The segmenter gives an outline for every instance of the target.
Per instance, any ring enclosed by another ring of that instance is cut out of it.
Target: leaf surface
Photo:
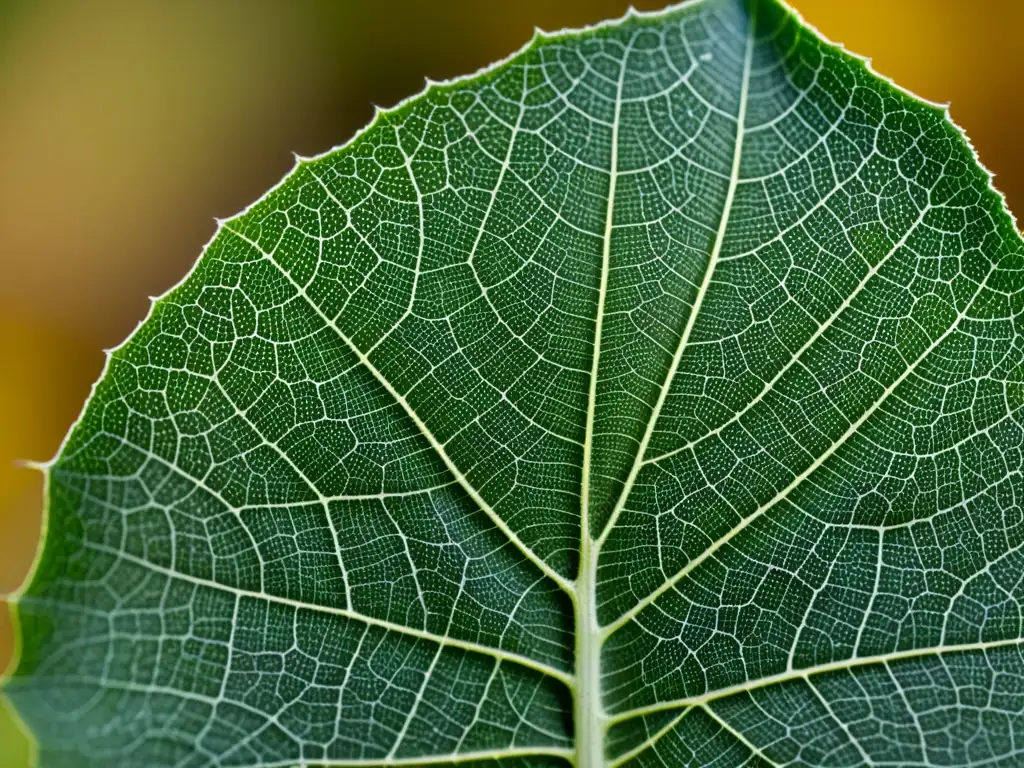
[[[37,737],[44,766],[559,766],[1018,765],[1024,749],[1024,457],[1024,245],[989,178],[944,110],[910,96],[820,38],[776,0],[706,0],[573,32],[538,36],[514,57],[470,78],[439,85],[385,113],[345,146],[306,161],[254,206],[223,224],[192,272],[113,355],[80,420],[47,470],[48,528],[37,569],[17,600],[23,652],[5,690]]]

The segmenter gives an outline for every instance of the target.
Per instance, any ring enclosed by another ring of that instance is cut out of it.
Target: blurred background
[[[627,0],[518,0],[504,3],[457,0],[418,2],[370,0],[274,2],[268,0],[76,1],[0,0],[0,596],[17,588],[31,564],[40,530],[41,474],[17,466],[20,459],[45,460],[53,455],[102,368],[104,349],[120,343],[144,316],[150,300],[181,279],[214,231],[214,217],[229,217],[262,194],[293,166],[292,152],[314,155],[346,140],[372,117],[372,104],[389,106],[422,88],[424,77],[443,79],[474,71],[522,46],[536,25],[551,31],[623,14]],[[877,70],[932,101],[951,102],[953,118],[965,128],[1012,210],[1024,217],[1024,157],[1019,126],[1024,124],[1024,1],[1010,0],[790,0],[823,34],[872,59]],[[23,768],[28,762],[29,744],[0,705],[0,768]],[[13,639],[8,613],[0,604],[0,672],[9,664]],[[636,2],[638,8],[653,9],[664,3]]]

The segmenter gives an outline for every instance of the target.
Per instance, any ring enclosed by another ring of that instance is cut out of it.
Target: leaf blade
[[[498,761],[642,764],[654,759],[736,764],[1013,760],[1021,620],[1014,573],[1020,548],[1021,239],[968,146],[940,111],[916,101],[821,41],[780,3],[718,0],[545,39],[477,78],[427,89],[334,153],[300,164],[278,190],[223,226],[192,274],[116,355],[49,475],[56,531],[20,607],[29,647],[9,689],[44,739],[44,763],[332,764]],[[967,695],[972,685],[996,703],[929,709],[929,698]],[[903,703],[866,720],[857,713],[896,696]],[[779,735],[781,722],[807,736],[799,745]],[[897,729],[886,741],[870,734],[873,721]],[[126,713],[163,720],[153,728]]]

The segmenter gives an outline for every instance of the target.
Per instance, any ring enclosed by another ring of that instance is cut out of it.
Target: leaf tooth
[[[801,13],[786,0],[778,0],[781,6],[801,25],[815,35],[826,44],[837,47],[847,56],[862,63],[868,73],[890,87],[923,105],[941,112],[946,121],[955,128],[961,139],[968,147],[977,166],[982,169],[988,178],[988,187],[999,199],[1002,211],[1008,216],[1017,232],[1022,232],[1016,217],[1007,204],[1005,196],[994,184],[995,175],[984,164],[966,131],[951,117],[950,102],[936,102],[920,95],[901,85],[891,78],[875,69],[871,59],[848,49],[844,44],[832,40],[814,25],[808,22]]]
[[[14,468],[38,471],[45,474],[54,463],[54,457],[46,461],[39,461],[28,459],[14,459]]]

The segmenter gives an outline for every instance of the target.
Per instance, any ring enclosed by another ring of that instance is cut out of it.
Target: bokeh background
[[[388,0],[177,0],[172,3],[153,0],[0,0],[0,596],[17,588],[31,564],[39,533],[42,483],[40,473],[18,466],[18,460],[51,458],[103,366],[102,350],[121,342],[147,313],[150,295],[160,294],[183,276],[215,229],[214,218],[232,215],[264,192],[292,167],[292,152],[314,155],[344,141],[372,117],[372,104],[388,106],[423,88],[423,78],[442,79],[474,71],[522,46],[536,25],[551,31],[623,14],[628,0],[433,0],[429,3]],[[1024,1],[1013,0],[790,0],[823,34],[872,59],[877,70],[932,101],[951,102],[953,118],[965,128],[1011,208],[1024,216],[1024,150],[1020,148],[1024,117]],[[0,768],[27,766],[29,744],[0,705]],[[0,604],[0,672],[11,658],[13,635],[8,613]],[[636,2],[638,8],[656,8],[662,3]]]

